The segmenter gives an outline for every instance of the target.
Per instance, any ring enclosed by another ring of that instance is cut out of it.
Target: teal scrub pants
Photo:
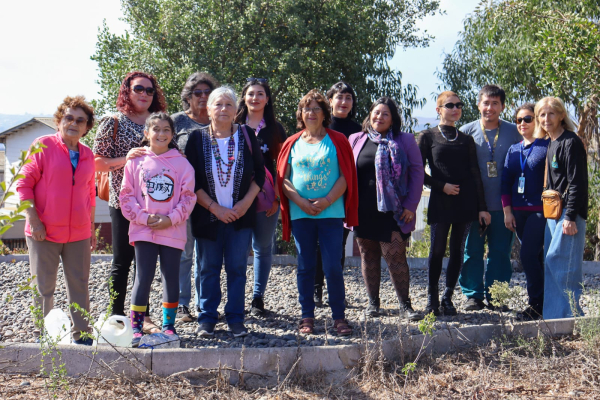
[[[512,232],[505,227],[503,211],[491,211],[491,222],[482,238],[479,234],[479,223],[473,223],[466,241],[464,256],[464,263],[458,280],[463,293],[467,298],[490,299],[489,288],[495,281],[504,282],[509,282],[512,274],[511,253],[514,236]],[[484,244],[487,236],[488,243],[487,271],[484,266]]]

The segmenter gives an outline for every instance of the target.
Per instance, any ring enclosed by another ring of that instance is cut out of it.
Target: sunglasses
[[[151,87],[145,87],[141,85],[134,85],[132,89],[135,93],[140,94],[141,94],[145,91],[148,96],[153,96],[153,95],[155,92],[155,88]]]
[[[455,106],[457,109],[461,109],[464,107],[464,103],[460,102],[456,102],[458,103],[447,103],[442,106],[447,109],[453,109]]]
[[[203,90],[199,89],[197,89],[192,92],[192,94],[196,97],[201,97],[204,93],[204,95],[209,96],[212,91],[211,89],[207,89]]]
[[[83,118],[81,118],[75,119],[75,117],[71,115],[65,115],[63,118],[63,120],[69,124],[75,122],[75,124],[79,126],[83,126],[87,124],[88,120]]]
[[[250,78],[246,78],[246,82],[252,82],[256,81],[263,84],[267,84],[267,79],[263,78],[262,78],[248,77]]]
[[[534,118],[533,116],[527,115],[527,116],[520,118],[516,118],[517,124],[521,124],[523,122],[528,123],[528,124],[533,122]]]

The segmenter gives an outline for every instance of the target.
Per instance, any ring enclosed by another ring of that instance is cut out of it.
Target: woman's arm
[[[292,167],[291,163],[288,163],[284,177],[283,186],[282,190],[285,196],[290,200],[300,207],[306,214],[311,215],[317,215],[321,210],[311,202],[304,198],[299,195],[296,189],[290,179],[291,171]]]
[[[225,223],[230,223],[236,221],[240,217],[235,210],[224,207],[218,204],[218,202],[214,200],[202,189],[198,189],[196,192],[197,203],[206,209],[213,214],[216,218]]]
[[[313,199],[308,199],[312,204],[320,210],[317,215],[331,205],[340,197],[346,192],[347,186],[347,182],[343,174],[341,174],[331,189],[328,194],[324,197]]]
[[[421,163],[424,167],[429,160],[430,170],[432,167],[432,160],[431,147],[432,145],[430,139],[427,134],[428,131],[422,131],[418,137],[418,147],[420,152],[421,158]],[[424,172],[424,184],[435,190],[443,191],[446,183],[433,178],[431,175]]]
[[[511,148],[507,153],[502,173],[501,180],[501,199],[503,207],[504,217],[504,221],[506,228],[515,233],[516,223],[514,216],[512,212],[512,188],[514,181],[514,175],[511,171],[509,167],[509,161],[511,154]]]

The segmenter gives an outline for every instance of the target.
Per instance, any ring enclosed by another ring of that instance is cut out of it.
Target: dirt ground
[[[334,377],[320,374],[310,376],[298,371],[280,379],[279,384],[269,387],[250,387],[244,384],[230,385],[224,374],[215,371],[210,379],[201,383],[182,376],[163,378],[152,376],[134,381],[122,376],[110,378],[73,378],[54,380],[40,376],[0,374],[0,398],[5,399],[184,399],[315,399],[552,399],[600,399],[600,351],[588,341],[573,336],[555,340],[545,337],[531,339],[509,338],[495,340],[485,346],[466,351],[432,356],[424,355],[416,363],[415,370],[405,375],[402,370],[408,360],[393,362],[381,359],[376,349],[365,354],[358,365],[346,374],[338,374]],[[56,383],[56,388],[49,387]]]

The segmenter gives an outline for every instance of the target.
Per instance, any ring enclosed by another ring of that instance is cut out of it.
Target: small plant
[[[522,297],[522,288],[518,286],[511,287],[509,282],[504,282],[494,281],[493,285],[488,288],[492,299],[491,301],[492,305],[499,308],[514,306],[512,307],[522,308],[526,305]]]
[[[96,249],[93,253],[100,254],[112,254],[112,247],[110,243],[105,242],[105,241],[104,237],[100,236],[100,233],[102,225],[100,223],[96,229],[95,228],[96,243],[97,241]]]

